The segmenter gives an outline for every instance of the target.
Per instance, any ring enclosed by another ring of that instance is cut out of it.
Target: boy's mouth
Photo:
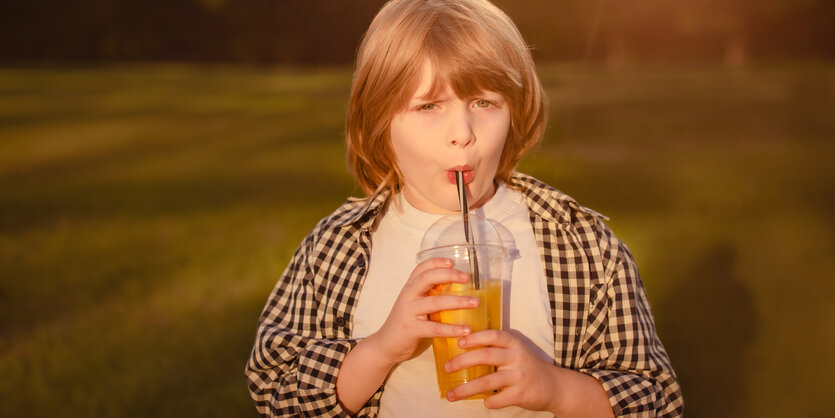
[[[455,171],[462,171],[465,184],[468,184],[472,182],[474,175],[473,168],[467,165],[453,167],[449,169],[445,172],[447,179],[450,184],[456,184],[455,175]]]

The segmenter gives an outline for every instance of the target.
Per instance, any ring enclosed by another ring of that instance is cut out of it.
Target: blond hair
[[[393,0],[384,5],[369,27],[358,50],[345,131],[346,135],[348,164],[360,186],[367,196],[385,188],[395,192],[402,188],[402,180],[390,142],[390,128],[393,117],[404,108],[417,87],[423,62],[428,59],[435,75],[428,95],[449,86],[458,97],[469,97],[483,90],[499,92],[510,105],[511,125],[496,175],[496,179],[509,183],[510,177],[520,159],[542,137],[546,121],[546,99],[529,50],[517,28],[506,14],[486,0]]]

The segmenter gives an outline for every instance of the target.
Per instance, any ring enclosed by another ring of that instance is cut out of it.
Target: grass
[[[100,68],[0,69],[0,375],[0,416],[255,416],[243,375],[261,307],[296,245],[315,223],[349,195],[359,194],[345,168],[341,130],[351,74],[349,69],[310,70],[166,65],[138,65]],[[552,101],[551,121],[544,143],[519,166],[612,218],[610,224],[634,253],[654,307],[658,329],[683,384],[689,417],[733,417],[828,416],[835,412],[827,390],[835,385],[835,368],[828,360],[835,341],[835,309],[828,299],[835,290],[831,262],[834,251],[835,176],[829,167],[835,146],[835,67],[829,64],[790,63],[730,71],[719,68],[645,66],[617,71],[568,65],[542,65],[539,70]]]

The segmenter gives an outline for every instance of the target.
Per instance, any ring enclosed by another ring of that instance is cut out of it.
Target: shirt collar
[[[531,212],[548,221],[555,221],[564,225],[570,225],[572,221],[570,211],[579,211],[587,213],[595,217],[599,217],[608,220],[608,218],[592,210],[580,205],[573,198],[538,180],[530,176],[515,171],[511,177],[511,185],[520,189]]]
[[[390,198],[390,190],[386,187],[369,197],[365,198],[351,198],[358,205],[352,210],[348,211],[341,220],[336,221],[337,226],[344,227],[351,226],[355,226],[360,229],[370,229],[373,227],[376,217],[380,214]]]
[[[571,197],[533,177],[514,171],[509,182],[512,188],[519,189],[522,193],[526,202],[532,213],[548,221],[554,221],[564,225],[570,225],[572,221],[570,211],[579,211],[587,213],[593,216],[608,220],[609,218],[579,204]],[[361,229],[371,229],[376,219],[391,198],[391,194],[389,188],[384,188],[367,198],[356,198],[351,200],[357,203],[354,209],[347,211],[341,219],[336,221],[338,227],[355,226]]]

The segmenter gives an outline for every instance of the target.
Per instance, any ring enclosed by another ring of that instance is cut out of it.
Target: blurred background
[[[257,319],[269,293],[303,235],[348,196],[362,194],[346,170],[342,129],[356,45],[382,1],[220,0],[12,1],[0,7],[0,417],[256,416],[242,373],[254,340]],[[634,253],[653,306],[657,328],[682,383],[688,417],[835,417],[835,374],[834,233],[835,181],[831,160],[835,152],[835,2],[820,0],[676,0],[497,0],[533,47],[539,73],[552,102],[546,139],[519,167],[612,218],[610,224]]]

